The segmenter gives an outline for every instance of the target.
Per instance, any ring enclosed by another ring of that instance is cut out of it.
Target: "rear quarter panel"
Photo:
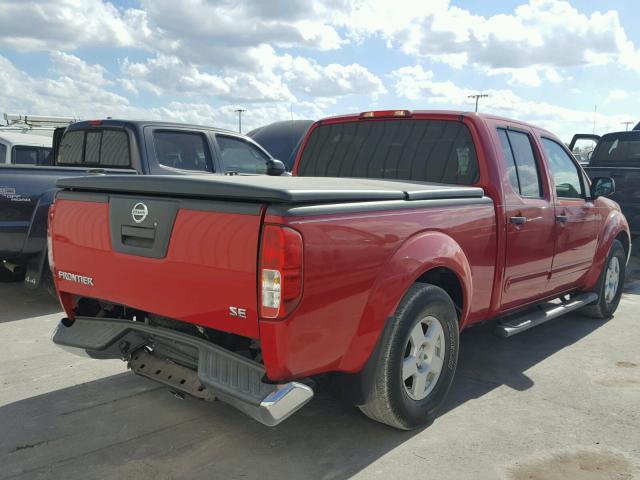
[[[357,372],[362,368],[378,338],[386,320],[394,311],[407,289],[420,275],[434,267],[448,266],[461,277],[467,297],[462,322],[467,323],[484,317],[490,306],[496,259],[496,225],[493,203],[473,205],[302,217],[266,217],[267,222],[284,223],[300,232],[304,240],[304,293],[300,306],[289,318],[279,322],[261,320],[260,329],[265,363],[270,379],[280,379],[308,375],[325,371]],[[280,349],[277,345],[288,345],[289,349]]]

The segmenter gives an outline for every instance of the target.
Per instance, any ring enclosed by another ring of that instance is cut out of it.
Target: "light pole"
[[[245,109],[240,108],[233,111],[238,113],[238,128],[240,135],[242,132],[242,120],[241,122],[243,112],[246,112],[246,109]]]
[[[489,97],[489,95],[487,94],[476,94],[472,95],[469,95],[468,98],[474,98],[475,100],[475,112],[478,112],[478,107],[479,99]]]
[[[629,125],[631,125],[635,122],[629,121],[625,121],[627,122],[620,122],[625,125],[625,131],[628,131],[629,127]]]

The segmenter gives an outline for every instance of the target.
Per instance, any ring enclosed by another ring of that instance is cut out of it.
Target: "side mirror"
[[[615,191],[615,182],[613,178],[607,177],[595,177],[592,181],[591,188],[592,198],[605,197],[612,195]]]
[[[286,168],[283,162],[279,160],[275,159],[271,159],[266,162],[267,168],[267,175],[272,176],[281,176],[286,172]]]

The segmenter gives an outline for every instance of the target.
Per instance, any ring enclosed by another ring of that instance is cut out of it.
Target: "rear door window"
[[[34,146],[14,146],[12,152],[12,163],[20,165],[51,165],[51,150],[50,148]]]
[[[518,131],[502,129],[498,129],[498,135],[500,139],[504,157],[510,182],[515,191],[523,197],[534,198],[541,198],[543,193],[538,166],[529,135]]]
[[[67,132],[63,135],[58,151],[57,164],[72,166],[97,166],[107,168],[131,168],[130,146],[127,131],[116,129],[93,129],[91,130],[75,130]]]
[[[261,174],[267,174],[267,163],[269,156],[250,143],[241,139],[227,136],[217,135],[216,138],[221,153],[221,157],[225,172],[231,172]]]
[[[6,161],[7,150],[7,146],[5,144],[1,143],[0,144],[0,164],[4,164]]]
[[[12,163],[20,165],[36,165],[38,162],[38,147],[21,146],[17,146],[13,148],[13,154]]]
[[[211,160],[206,140],[203,134],[194,132],[162,131],[155,131],[153,135],[158,162],[162,165],[173,168],[185,170],[200,171],[211,171]]]
[[[325,125],[314,128],[307,141],[298,165],[298,175],[304,176],[382,178],[469,185],[478,182],[480,175],[476,151],[469,129],[463,123],[458,121],[396,119],[388,120],[364,121]]]

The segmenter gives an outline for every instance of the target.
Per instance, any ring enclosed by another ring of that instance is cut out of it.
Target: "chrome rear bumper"
[[[208,400],[218,398],[232,405],[266,426],[276,426],[312,399],[313,391],[310,387],[298,382],[275,384],[265,382],[265,370],[262,365],[201,339],[182,333],[129,320],[79,317],[72,322],[64,318],[55,329],[53,336],[54,343],[74,353],[97,358],[120,358],[128,361],[129,367],[136,373],[164,384],[175,390]],[[187,357],[192,356],[197,362],[197,371],[153,354],[153,344],[160,341],[174,345],[176,349]]]

